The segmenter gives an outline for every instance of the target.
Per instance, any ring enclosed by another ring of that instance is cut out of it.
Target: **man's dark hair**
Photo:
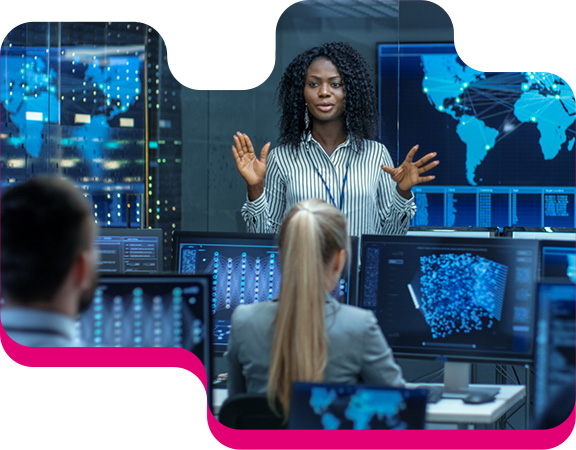
[[[43,176],[25,182],[7,190],[1,197],[1,285],[3,297],[11,301],[24,304],[53,298],[64,281],[74,261],[82,251],[89,248],[92,237],[89,206],[79,190],[66,180],[57,177]]]
[[[278,88],[278,103],[281,110],[279,143],[296,147],[299,143],[305,128],[305,111],[304,88],[307,71],[311,63],[320,58],[327,58],[335,65],[342,79],[345,96],[345,105],[344,120],[346,131],[354,139],[375,139],[377,135],[377,122],[378,116],[375,91],[372,83],[368,64],[362,55],[347,43],[341,42],[331,42],[311,49],[299,55],[289,64],[284,73]]]

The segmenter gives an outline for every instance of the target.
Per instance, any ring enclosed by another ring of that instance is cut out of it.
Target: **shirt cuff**
[[[414,202],[414,195],[411,191],[411,196],[408,200],[399,194],[396,188],[394,188],[394,197],[393,202],[398,209],[401,210],[405,210],[410,209],[412,205]]]
[[[250,201],[247,194],[246,196],[245,209],[248,215],[253,217],[263,213],[266,208],[266,198],[265,193],[261,194],[256,200]]]

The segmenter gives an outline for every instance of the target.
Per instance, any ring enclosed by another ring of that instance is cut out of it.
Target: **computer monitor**
[[[533,359],[535,308],[535,287],[538,265],[538,243],[532,240],[451,238],[422,236],[382,236],[364,235],[361,243],[360,306],[374,311],[382,330],[396,357],[427,358],[445,362],[444,378],[446,391],[467,393],[471,362],[485,362],[530,363]]]
[[[209,277],[201,275],[141,275],[119,275],[103,276],[99,280],[92,304],[78,317],[77,324],[80,345],[92,347],[174,347],[186,349],[195,354],[205,367],[208,381],[212,379],[211,339],[212,319],[210,312],[210,295],[211,281]],[[208,390],[208,403],[211,407],[211,390]]]
[[[380,126],[380,139],[390,150],[393,161],[399,164],[414,145],[419,143],[421,155],[434,151],[442,163],[432,171],[436,178],[432,182],[415,186],[412,190],[418,208],[411,224],[425,226],[530,226],[575,227],[575,185],[574,118],[575,104],[574,93],[568,84],[557,75],[540,72],[486,72],[470,67],[459,57],[454,43],[414,42],[391,42],[376,45],[377,82]]]
[[[100,228],[98,234],[95,239],[95,243],[98,255],[97,271],[102,275],[115,274],[157,274],[163,272],[163,237],[161,229],[117,228]]]
[[[422,226],[411,226],[406,235],[413,236],[427,236],[450,237],[488,238],[496,237],[499,233],[498,227],[444,227]]]
[[[504,236],[520,239],[552,240],[565,241],[569,241],[576,245],[576,230],[573,228],[563,228],[541,227],[504,227],[503,232]]]
[[[563,240],[540,240],[540,275],[541,279],[548,279],[552,278],[559,279],[574,283],[576,282],[576,243]]]
[[[568,401],[566,394],[571,392],[574,398],[575,375],[576,334],[575,330],[576,288],[574,283],[564,280],[548,279],[539,283],[537,288],[538,304],[537,337],[536,343],[535,365],[534,415],[540,423],[550,421],[552,417],[544,417],[545,415],[556,416],[550,413],[552,409],[563,408],[562,402],[557,402],[558,396],[563,395],[564,401]],[[558,417],[559,424],[568,417],[574,406],[573,402],[562,409],[566,412],[564,417]]]
[[[208,274],[212,277],[211,303],[214,320],[214,351],[223,353],[227,347],[230,328],[230,319],[233,311],[239,304],[248,304],[271,300],[279,295],[281,274],[276,236],[271,234],[215,233],[176,231],[173,239],[174,243],[175,271],[179,273]],[[339,284],[333,293],[334,297],[345,303],[356,303],[358,238],[351,238],[352,246],[348,265],[344,271]]]
[[[290,405],[288,428],[295,430],[301,429],[318,430],[341,430],[345,429],[366,430],[372,429],[393,430],[424,429],[427,398],[427,391],[423,389],[396,388],[379,385],[366,385],[323,383],[295,382],[293,387]]]
[[[160,275],[113,275],[100,277],[93,301],[89,308],[81,314],[77,323],[81,341],[83,345],[95,347],[178,347],[192,351],[203,360],[207,342],[205,328],[211,321],[209,304],[210,280],[207,276],[168,274]]]

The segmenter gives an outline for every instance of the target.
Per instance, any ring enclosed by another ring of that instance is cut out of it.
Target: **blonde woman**
[[[345,218],[339,210],[321,200],[313,199],[299,203],[290,210],[280,230],[279,241],[282,275],[280,294],[276,301],[240,306],[233,312],[231,333],[226,357],[228,364],[228,388],[230,396],[245,392],[267,393],[271,405],[278,399],[287,417],[293,381],[324,381],[338,383],[367,383],[403,387],[405,383],[400,367],[395,363],[392,353],[372,312],[339,303],[328,294],[336,286],[347,258],[348,240]]]

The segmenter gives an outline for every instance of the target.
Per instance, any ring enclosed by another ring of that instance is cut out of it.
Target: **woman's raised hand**
[[[236,164],[238,170],[246,182],[249,188],[261,185],[263,187],[266,171],[266,165],[267,157],[270,146],[270,142],[266,143],[263,147],[260,154],[260,158],[257,157],[250,139],[246,134],[238,132],[233,136],[234,144],[232,147],[232,151]]]
[[[410,150],[402,164],[396,168],[385,166],[381,166],[384,171],[391,175],[392,179],[397,183],[397,187],[400,193],[408,194],[412,187],[419,184],[431,181],[436,177],[433,175],[421,176],[439,164],[439,161],[430,161],[436,157],[436,153],[429,153],[420,159],[414,162],[413,159],[419,146],[417,145]]]

